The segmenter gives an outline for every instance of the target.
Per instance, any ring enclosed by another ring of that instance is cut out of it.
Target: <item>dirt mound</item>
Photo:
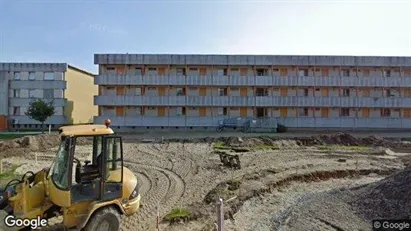
[[[18,148],[23,148],[28,149],[34,151],[42,151],[58,145],[60,141],[60,139],[58,135],[45,134],[41,134],[41,135],[30,136],[26,136],[16,139],[4,141],[0,141],[0,152],[9,151],[7,150]]]
[[[3,158],[11,156],[20,156],[25,154],[29,152],[38,151],[42,152],[58,146],[60,142],[60,136],[56,134],[42,134],[38,135],[26,136],[12,140],[0,141],[0,158]],[[77,145],[84,145],[92,142],[90,139],[84,138],[79,138],[76,142]]]
[[[361,188],[357,189],[355,193],[356,195],[350,203],[358,213],[363,215],[366,220],[379,219],[411,219],[411,166],[404,170],[385,179]]]

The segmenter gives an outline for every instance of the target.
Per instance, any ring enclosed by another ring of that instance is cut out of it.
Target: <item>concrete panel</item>
[[[27,72],[31,71],[50,72],[66,72],[68,67],[69,66],[65,63],[0,63],[0,71],[12,71]]]
[[[8,115],[8,90],[8,73],[5,71],[0,71],[0,115]]]
[[[10,83],[10,88],[13,89],[66,89],[67,85],[65,81],[53,80],[55,81],[48,81],[30,80],[11,80]]]
[[[27,107],[29,106],[31,101],[35,99],[32,98],[10,98],[10,104],[9,102],[10,107]],[[67,100],[65,99],[59,98],[61,99],[54,99],[53,101],[53,105],[56,107],[63,107],[67,106]]]
[[[45,124],[62,125],[67,123],[65,116],[58,115],[54,115],[47,120],[46,119]],[[29,124],[38,124],[36,125],[42,124],[37,121],[33,120],[26,116],[9,116],[9,120],[18,119],[20,125]]]

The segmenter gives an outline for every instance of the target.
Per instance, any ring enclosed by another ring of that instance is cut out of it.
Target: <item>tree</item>
[[[29,107],[25,113],[26,116],[41,123],[42,127],[42,133],[44,133],[44,123],[47,119],[55,114],[55,109],[53,103],[53,101],[48,102],[44,101],[41,99],[36,99],[32,101],[31,100]]]

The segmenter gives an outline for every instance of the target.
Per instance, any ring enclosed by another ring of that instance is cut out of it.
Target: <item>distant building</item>
[[[229,117],[238,117],[274,120],[288,127],[313,128],[411,128],[411,57],[364,57],[342,56],[275,56],[253,55],[166,55],[144,54],[96,54],[94,60],[99,66],[99,72],[94,81],[99,87],[99,93],[94,102],[100,108],[96,121],[101,122],[106,118],[110,118],[114,126],[127,127],[191,127],[200,126],[207,127],[216,126],[219,120]]]
[[[97,94],[98,90],[94,83],[94,75],[73,66],[63,63],[0,63],[0,115],[6,116],[9,128],[17,127],[22,129],[27,128],[39,128],[40,124],[36,121],[29,119],[25,114],[30,102],[37,97],[46,100],[53,100],[56,113],[44,123],[55,127],[63,124],[90,123],[98,111],[97,107],[93,105],[93,96]]]

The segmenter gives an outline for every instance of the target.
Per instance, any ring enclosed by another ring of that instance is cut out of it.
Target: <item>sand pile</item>
[[[366,220],[379,219],[377,218],[386,219],[411,219],[411,166],[404,170],[385,179],[354,191],[355,195],[349,203],[353,206],[357,213],[363,215]]]

